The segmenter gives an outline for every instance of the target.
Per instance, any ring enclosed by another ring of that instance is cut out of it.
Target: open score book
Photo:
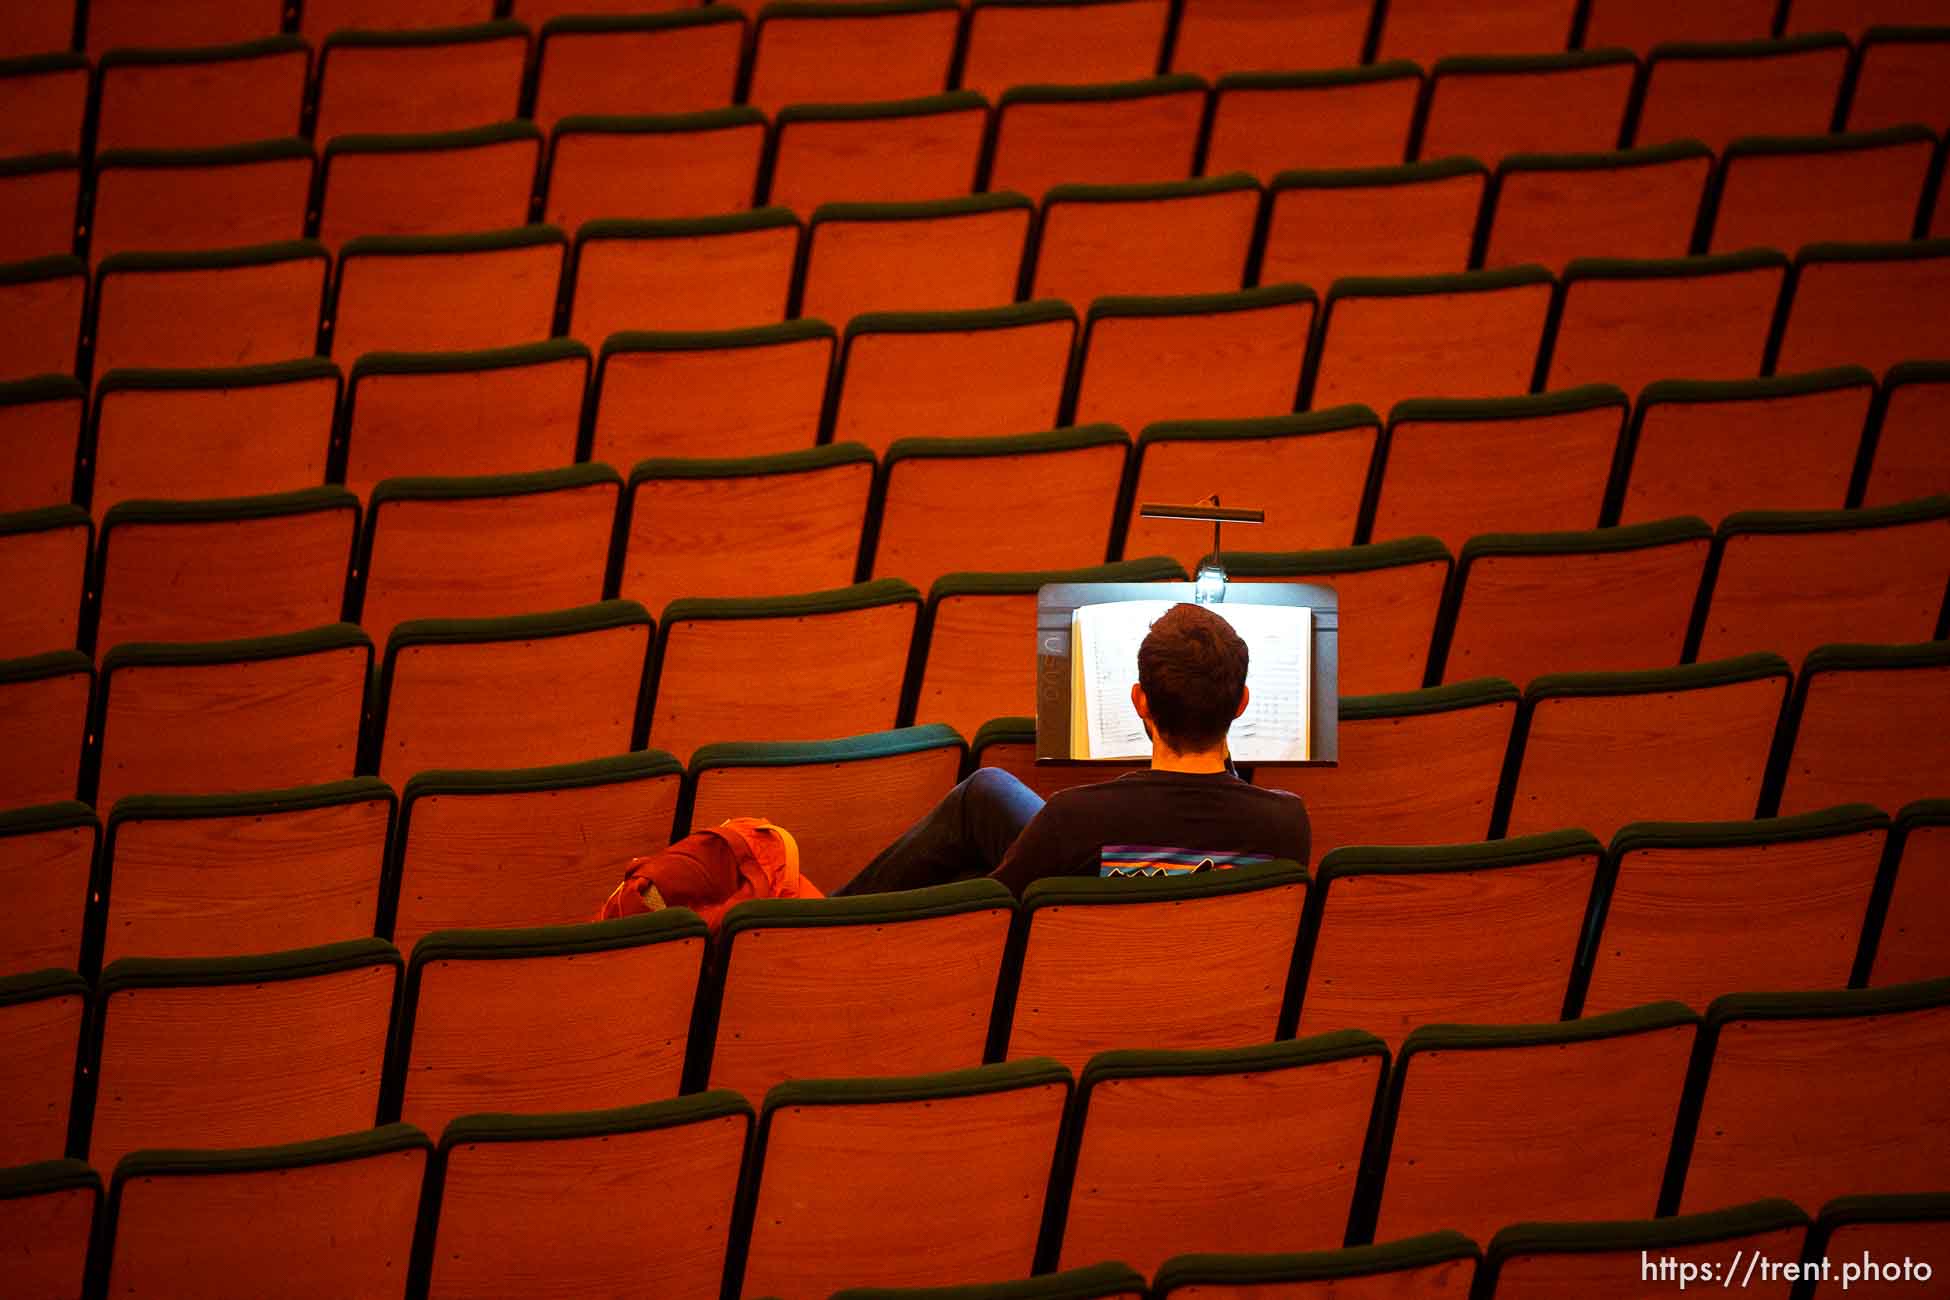
[[[1223,604],[1203,607],[1224,618],[1245,641],[1249,651],[1248,708],[1231,726],[1227,741],[1233,760],[1244,763],[1309,759],[1312,610],[1304,606]],[[1137,679],[1137,650],[1152,623],[1174,605],[1172,601],[1140,600],[1081,606],[1072,615],[1071,759],[1147,760],[1152,747],[1130,699],[1130,687]]]

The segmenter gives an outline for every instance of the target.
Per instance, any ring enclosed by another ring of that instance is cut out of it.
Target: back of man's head
[[[1224,619],[1194,604],[1177,604],[1154,623],[1138,650],[1138,676],[1153,723],[1166,745],[1180,753],[1215,749],[1222,743],[1239,709],[1247,673],[1248,651],[1245,642]]]

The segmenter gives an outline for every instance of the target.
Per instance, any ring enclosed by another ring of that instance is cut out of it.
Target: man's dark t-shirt
[[[1302,799],[1289,792],[1251,786],[1230,771],[1198,774],[1143,770],[1105,782],[1057,792],[1023,830],[992,874],[1018,896],[1035,880],[1053,876],[1176,874],[1209,864],[1219,868],[1285,858],[1305,865],[1309,856],[1309,824]]]

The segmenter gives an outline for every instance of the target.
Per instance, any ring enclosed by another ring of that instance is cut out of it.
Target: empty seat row
[[[515,227],[535,216],[570,230],[593,220],[655,221],[715,216],[768,203],[809,215],[829,204],[914,203],[970,196],[985,139],[1016,140],[987,130],[987,104],[970,94],[864,110],[842,106],[783,113],[771,132],[755,109],[649,119],[580,119],[557,129],[552,146],[524,121],[440,134],[337,137],[317,156],[295,137],[216,148],[106,152],[89,168],[69,153],[19,159],[0,168],[1,261],[86,252],[96,260],[121,252],[181,252],[316,237],[335,253],[356,236],[456,234]],[[1443,142],[1421,164],[1268,172],[1267,230],[1245,279],[1325,284],[1347,274],[1422,274],[1538,262],[1557,267],[1576,257],[1670,257],[1764,246],[1792,248],[1825,240],[1900,240],[1943,231],[1943,204],[1928,205],[1937,138],[1921,125],[1847,134],[1740,138],[1725,148],[1722,162],[1694,140],[1620,152],[1513,152],[1490,140]],[[1079,160],[1033,176],[1013,167],[997,191],[1043,194],[1064,181],[1163,184],[1149,211],[1186,213],[1211,187],[1090,167],[1104,151],[1095,145]],[[1253,231],[1235,239],[1243,268]],[[1238,287],[1220,272],[1204,287]],[[1468,153],[1497,164],[1493,174]]]
[[[620,333],[761,330],[790,316],[847,322],[842,341],[824,329],[627,340],[608,350],[667,354],[720,350],[723,363],[821,365],[858,333],[928,335],[969,392],[974,350],[1003,353],[1048,375],[1067,360],[1062,336],[1075,333],[1074,310],[1043,299],[1011,309],[1031,211],[1025,201],[979,201],[979,211],[824,209],[807,235],[783,209],[672,223],[590,223],[571,248],[558,230],[542,225],[468,236],[370,237],[349,242],[334,267],[321,245],[301,242],[187,254],[122,254],[105,260],[92,279],[78,258],[48,258],[0,268],[0,379],[76,374],[280,363],[320,353],[348,362],[372,352],[436,352],[521,347],[560,331],[593,345]],[[1259,193],[1245,178],[1193,196],[1188,211],[1122,190],[1052,194],[1022,291],[1083,301],[1120,284],[1152,296],[1094,300],[1090,332],[1124,331],[1140,351],[1198,350],[1198,363],[1172,365],[1169,380],[1233,395],[1220,403],[1078,408],[1137,427],[1171,416],[1251,416],[1359,402],[1379,412],[1414,397],[1490,397],[1608,382],[1633,393],[1658,379],[1743,379],[1857,363],[1873,370],[1950,356],[1939,295],[1950,274],[1950,240],[1807,246],[1795,262],[1763,249],[1672,260],[1576,260],[1558,278],[1539,265],[1429,276],[1339,278],[1322,300],[1303,284],[1238,290]],[[919,433],[1013,433],[1048,427],[1053,417],[991,395],[980,421],[951,403],[923,413]],[[1159,272],[1181,242],[1209,233],[1208,218],[1238,226],[1238,260],[1213,248],[1177,272]],[[1231,375],[1215,383],[1205,356],[1252,377],[1249,406]],[[1158,378],[1110,376],[1109,394]],[[968,313],[908,320],[907,311]],[[1013,419],[990,423],[999,399]]]
[[[1129,494],[1141,501],[1220,495],[1267,506],[1269,523],[1250,532],[1254,550],[1287,550],[1430,533],[1454,550],[1476,533],[1570,529],[1691,514],[1715,520],[1740,510],[1840,508],[1950,490],[1950,459],[1935,431],[1950,396],[1944,362],[1897,364],[1881,381],[1856,366],[1765,379],[1653,382],[1636,396],[1599,384],[1518,398],[1409,399],[1384,422],[1360,409],[1254,419],[1290,407],[1299,388],[1314,305],[1304,292],[1275,288],[1221,298],[1102,300],[1082,329],[1063,303],[1034,303],[995,311],[862,317],[842,340],[823,322],[801,321],[749,331],[615,335],[596,357],[571,339],[474,354],[366,355],[345,376],[327,359],[190,372],[112,372],[98,384],[92,408],[75,380],[51,376],[0,384],[0,442],[14,470],[0,489],[0,512],[81,502],[101,525],[121,502],[265,496],[340,483],[364,505],[384,479],[525,474],[581,462],[749,462],[681,469],[701,481],[772,469],[811,471],[846,453],[813,454],[822,436],[884,455],[916,429],[949,438],[998,438],[1068,420],[1139,430]],[[1203,553],[1185,527],[1130,519],[1123,554],[1176,553],[1190,570]],[[1555,344],[1597,370],[1587,331],[1618,323],[1586,316],[1583,293],[1569,293]],[[779,590],[834,585],[851,565],[781,578]],[[1115,491],[1116,469],[1077,485],[1083,504]],[[1637,283],[1575,285],[1613,306]],[[1443,495],[1452,475],[1473,491]],[[1619,331],[1620,348],[1642,335]]]
[[[102,55],[92,104],[90,63],[79,55],[43,54],[0,67],[0,100],[34,101],[43,110],[0,131],[0,157],[100,149],[205,147],[285,136],[474,128],[520,116],[549,131],[567,117],[664,115],[748,104],[759,109],[914,100],[960,89],[1010,101],[1032,86],[1019,118],[1090,116],[1046,85],[1113,87],[1113,100],[1164,71],[1153,92],[1185,100],[1191,114],[1162,103],[1132,124],[1183,136],[1182,146],[1146,160],[1132,139],[1115,152],[1142,173],[1102,179],[1168,179],[1189,175],[1203,131],[1204,74],[1220,77],[1208,151],[1232,167],[1238,151],[1283,167],[1327,164],[1358,151],[1370,165],[1447,152],[1569,152],[1697,136],[1716,149],[1740,135],[1943,122],[1950,107],[1939,85],[1950,42],[1944,29],[1871,28],[1857,52],[1841,33],[1800,33],[1777,40],[1660,44],[1641,58],[1617,44],[1564,53],[1564,41],[1535,43],[1486,20],[1458,49],[1425,39],[1381,39],[1373,69],[1329,46],[1293,46],[1291,35],[1315,16],[1223,11],[1216,0],[1194,1],[1177,26],[1184,57],[1158,58],[1173,6],[1166,0],[1051,0],[1029,5],[983,0],[960,12],[950,0],[883,0],[876,9],[806,10],[771,6],[751,20],[735,6],[566,16],[532,29],[512,20],[420,31],[339,31],[314,46],[297,36],[262,33],[240,43],[112,50]],[[1321,114],[1354,118],[1363,141],[1317,142]],[[1199,48],[1222,27],[1225,42],[1251,42],[1251,54]],[[1424,76],[1415,59],[1431,67],[1433,93],[1420,106],[1411,90]],[[1424,18],[1449,19],[1435,4]]]
[[[275,1214],[301,1203],[303,1229],[280,1242],[282,1260],[378,1296],[409,1290],[392,1266],[418,1242],[427,1271],[409,1293],[458,1296],[509,1276],[547,1275],[591,1291],[650,1282],[672,1295],[718,1296],[726,1249],[743,1257],[749,1239],[720,1243],[754,1116],[715,1092],[675,1103],[543,1117],[467,1117],[449,1127],[438,1146],[403,1123],[278,1149],[130,1153],[113,1173],[105,1216],[101,1175],[80,1161],[47,1162],[0,1173],[0,1252],[28,1295],[73,1293],[87,1267],[123,1286],[176,1276],[225,1277],[247,1295],[283,1275],[277,1263],[240,1258],[229,1237],[239,1193]],[[1089,1071],[1078,1107],[1096,1126],[1079,1146],[1116,1186],[1088,1189],[1065,1226],[1062,1255],[1083,1257],[1096,1248],[1124,1254],[1153,1231],[1207,1248],[1165,1259],[1152,1282],[1121,1260],[1068,1268],[1017,1281],[977,1283],[992,1300],[1139,1300],[1224,1294],[1328,1299],[1352,1284],[1511,1299],[1567,1293],[1627,1300],[1641,1279],[1692,1283],[1752,1260],[1762,1281],[1751,1290],[1785,1300],[1806,1277],[1821,1299],[1878,1282],[1916,1282],[1950,1237],[1950,1201],[1930,1193],[1839,1196],[1814,1219],[1781,1197],[1655,1220],[1514,1223],[1498,1229],[1485,1247],[1451,1228],[1361,1247],[1272,1253],[1219,1252],[1215,1246],[1266,1239],[1283,1246],[1306,1234],[1265,1195],[1244,1216],[1206,1222],[1213,1199],[1168,1200],[1142,1145],[1174,1102],[1240,1107],[1262,1120],[1281,1103],[1235,1097],[1239,1079],[1158,1074],[1141,1053]],[[714,1233],[697,1257],[646,1265],[599,1228],[602,1197],[655,1195],[657,1171],[674,1165],[706,1184],[697,1206],[662,1218],[674,1231]],[[846,1288],[836,1300],[942,1300],[941,1288]],[[1200,1134],[1200,1156],[1229,1163],[1254,1157],[1228,1133]],[[864,1261],[910,1245],[877,1222],[853,1245]],[[973,1276],[981,1267],[961,1256],[929,1281]],[[1245,1054],[1203,1054],[1213,1069],[1258,1062]],[[876,1277],[849,1252],[835,1276]],[[552,1214],[513,1208],[540,1189]],[[1141,1083],[1146,1091],[1120,1104],[1116,1084]],[[1312,1070],[1287,1069],[1291,1076],[1329,1075],[1326,1056]],[[905,1135],[899,1127],[871,1142],[885,1146]],[[875,1179],[872,1193],[906,1190]],[[1317,1156],[1318,1136],[1297,1149]]]
[[[1117,1256],[1153,1269],[1184,1249],[1315,1249],[1450,1229],[1482,1237],[1520,1219],[1614,1220],[1706,1211],[1774,1195],[1819,1205],[1842,1195],[1931,1193],[1944,1156],[1944,1094],[1926,1084],[1950,1054],[1950,980],[1866,990],[1730,994],[1702,1015],[1670,1001],[1563,1023],[1433,1024],[1391,1045],[1361,1030],[1184,1051],[1169,1028],[1142,1036],[1150,1046],[1060,1061],[1010,1044],[1007,1063],[885,1078],[789,1077],[766,1092],[756,1125],[749,1096],[727,1088],[676,1098],[680,1061],[657,1061],[661,1034],[614,1013],[607,978],[697,970],[703,926],[680,912],[573,930],[525,932],[530,951],[467,952],[482,936],[442,936],[404,972],[409,1030],[381,1070],[402,971],[398,952],[377,939],[228,963],[134,959],[106,970],[92,999],[53,971],[13,985],[12,1018],[83,998],[96,1003],[84,1050],[101,1081],[79,1091],[74,1150],[117,1172],[110,1215],[166,1212],[179,1176],[296,1167],[409,1150],[421,1158],[381,1161],[410,1186],[429,1160],[424,1130],[445,1129],[438,1170],[457,1184],[423,1200],[444,1233],[471,1208],[465,1175],[520,1178],[501,1194],[520,1204],[551,1176],[566,1184],[541,1220],[508,1206],[469,1238],[418,1251],[419,1270],[498,1278],[518,1242],[550,1276],[626,1257],[636,1283],[654,1269],[699,1271],[715,1285],[729,1256],[728,1294],[823,1294],[849,1282],[995,1281]],[[570,1241],[610,1242],[615,1228],[572,1194],[580,1172],[614,1196],[619,1177],[664,1181],[679,1167],[688,1175],[681,1204],[708,1226],[679,1251],[563,1250]],[[259,1146],[369,1130],[375,1115],[412,1124],[299,1151],[191,1154],[194,1148]],[[1247,1171],[1267,1193],[1240,1206],[1199,1192],[1223,1171]],[[355,1198],[400,1232],[417,1196]],[[715,1142],[714,1175],[667,1145],[682,1137]],[[873,998],[890,1022],[954,1022]],[[1036,932],[1062,909],[1034,911],[1021,980],[1031,980]],[[398,1274],[406,1247],[397,1241],[364,1266]],[[660,1294],[711,1294],[693,1284],[655,1273]],[[536,1049],[525,1057],[483,1046],[519,1035]],[[285,1056],[300,1042],[317,1070],[298,1077]],[[192,1044],[219,1069],[187,1068],[177,1047]],[[621,1097],[620,1106],[589,1115],[588,1100]],[[816,928],[778,926],[776,937],[810,937]],[[521,975],[535,981],[524,997],[505,990]],[[1891,1075],[1909,1086],[1888,1102]],[[607,1043],[598,1069],[584,1055]]]

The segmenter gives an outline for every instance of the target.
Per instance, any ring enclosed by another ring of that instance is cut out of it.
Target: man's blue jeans
[[[1012,775],[999,769],[981,768],[955,787],[928,813],[838,891],[838,895],[880,893],[946,883],[994,871],[1027,823],[1044,807],[1044,800]]]

